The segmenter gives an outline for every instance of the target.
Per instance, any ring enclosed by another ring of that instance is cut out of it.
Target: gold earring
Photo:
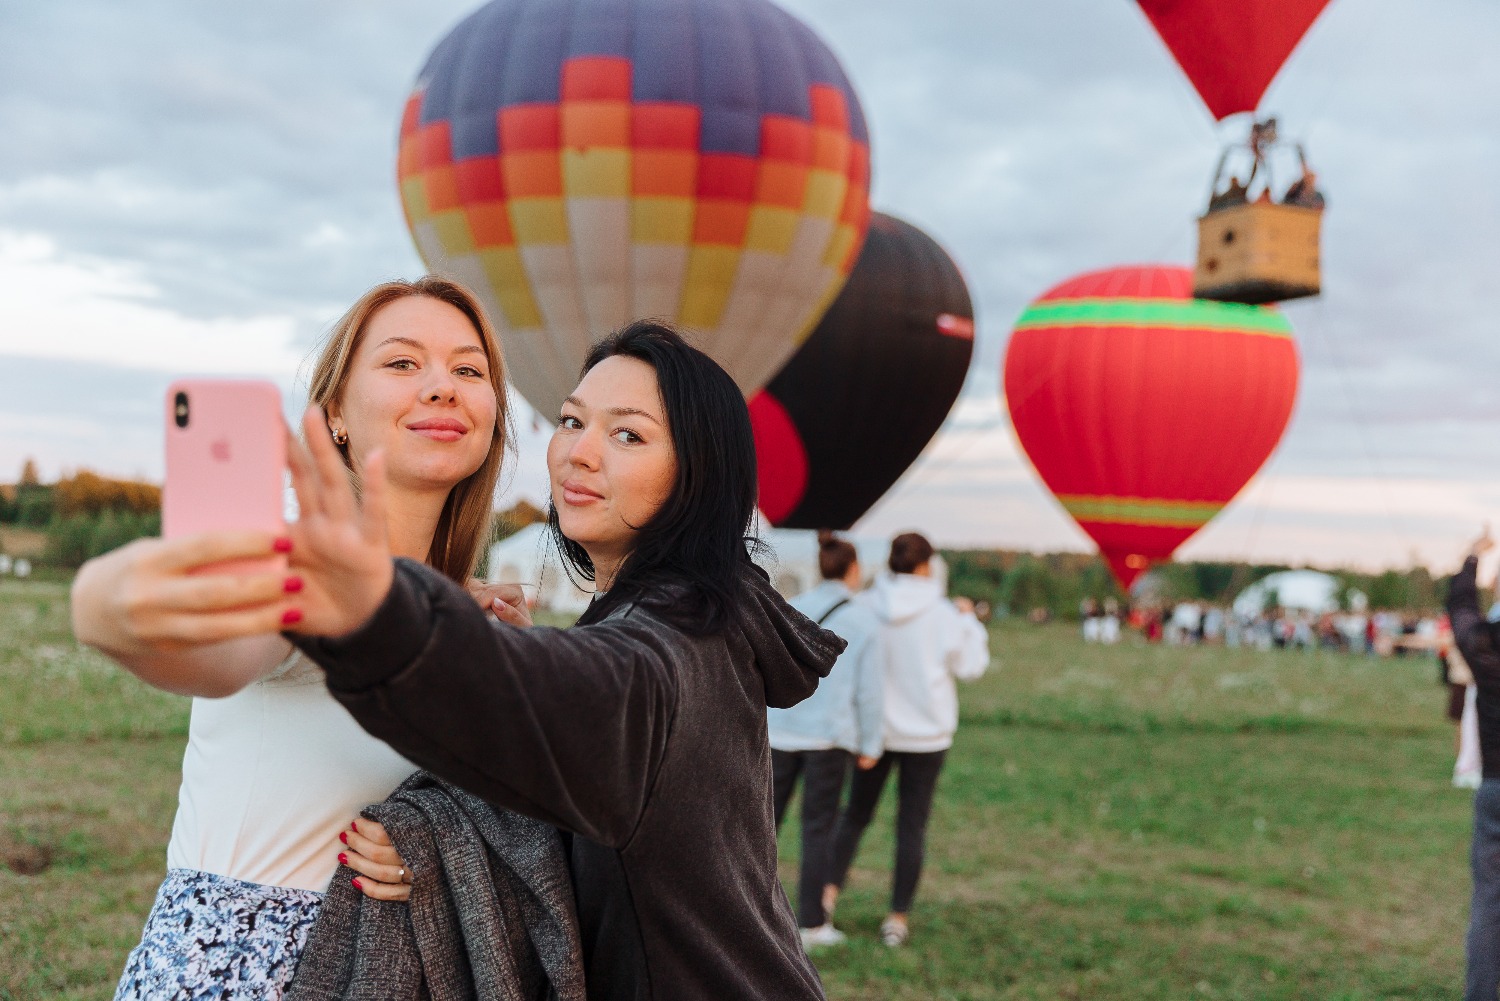
[[[347,445],[349,438],[346,429],[339,427],[332,431],[331,436],[334,443],[339,446]]]

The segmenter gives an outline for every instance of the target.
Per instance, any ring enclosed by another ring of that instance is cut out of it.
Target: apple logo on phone
[[[210,453],[213,459],[220,462],[228,462],[231,458],[230,441],[226,438],[219,438],[214,440],[210,444]]]

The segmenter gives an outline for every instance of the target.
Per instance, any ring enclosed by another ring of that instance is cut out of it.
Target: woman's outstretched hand
[[[263,559],[287,550],[288,541],[257,532],[225,532],[168,540],[153,538],[137,540],[85,564],[73,585],[73,627],[79,640],[116,655],[149,655],[175,652],[232,639],[276,632],[286,607],[287,575],[273,567],[256,573],[214,572],[214,565],[225,561]]]
[[[298,522],[292,528],[291,570],[303,583],[282,623],[288,631],[336,638],[353,632],[371,618],[391,589],[394,573],[387,537],[385,505],[385,462],[381,451],[372,452],[365,461],[360,497],[356,497],[346,465],[331,440],[322,410],[312,406],[303,416],[304,443],[293,438],[288,442],[288,458],[300,511]]]
[[[291,540],[255,532],[224,532],[174,539],[141,539],[87,562],[79,572],[72,587],[73,632],[80,642],[96,647],[148,683],[179,694],[209,697],[224,697],[265,675],[286,656],[287,644],[278,634],[299,582],[279,567],[279,555],[288,550]],[[225,568],[225,562],[257,561],[267,568],[253,572]]]

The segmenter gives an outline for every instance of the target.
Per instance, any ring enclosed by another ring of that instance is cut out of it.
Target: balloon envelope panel
[[[760,470],[762,511],[775,526],[847,529],[888,491],[917,457],[942,424],[964,382],[973,348],[973,312],[968,290],[956,265],[937,243],[915,226],[876,212],[861,253],[845,287],[801,349],[751,403]],[[797,441],[788,441],[781,414],[789,421]]]
[[[1239,112],[1254,111],[1267,88],[1298,43],[1329,2],[1326,0],[1138,0],[1141,7],[1217,120]]]
[[[464,281],[482,295],[503,338],[512,381],[534,407],[553,413],[575,383],[590,343],[636,318],[655,317],[681,323],[748,393],[762,385],[806,337],[849,273],[868,224],[869,141],[859,102],[833,55],[805,25],[765,0],[493,0],[464,21],[434,49],[407,104],[401,129],[398,176],[406,218],[423,259],[433,270]]]
[[[1125,586],[1152,561],[1163,560],[1224,507],[1262,466],[1281,438],[1295,401],[1298,373],[1297,351],[1285,316],[1272,308],[1192,299],[1190,269],[1163,266],[1118,268],[1084,275],[1059,285],[1036,300],[1018,319],[1007,350],[1004,377],[1006,399],[1017,437],[1044,482],[1099,548]]]

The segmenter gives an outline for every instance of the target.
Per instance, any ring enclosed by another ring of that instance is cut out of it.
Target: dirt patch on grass
[[[174,812],[182,751],[180,738],[132,741],[52,744],[39,747],[0,747],[0,840],[13,845],[44,846],[50,857],[46,868],[30,874],[0,867],[0,995],[8,989],[15,998],[68,997],[110,997],[129,949],[138,942],[142,924],[165,871],[165,849]]]

